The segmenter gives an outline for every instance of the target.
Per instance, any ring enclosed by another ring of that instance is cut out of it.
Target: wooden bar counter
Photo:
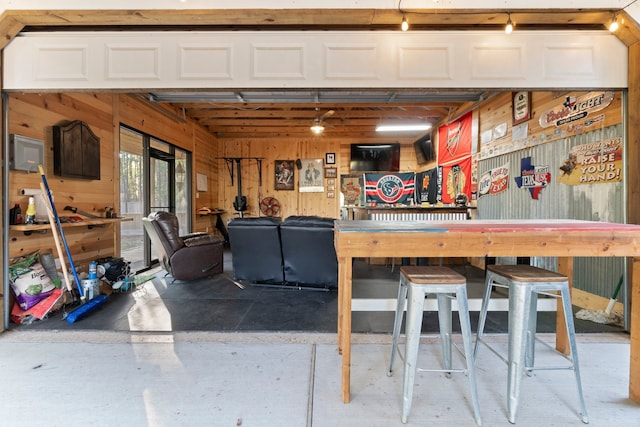
[[[571,282],[574,257],[630,257],[631,301],[640,301],[640,225],[570,220],[510,220],[424,221],[383,221],[356,220],[352,221],[336,221],[334,239],[339,263],[338,348],[342,355],[342,396],[345,403],[350,402],[351,323],[352,281],[352,259],[364,257],[452,257],[545,256],[558,257],[559,272],[568,276]],[[629,397],[640,404],[640,303],[631,305],[631,349]],[[560,351],[567,353],[566,332],[558,330],[556,346]],[[559,306],[558,317],[563,315]]]

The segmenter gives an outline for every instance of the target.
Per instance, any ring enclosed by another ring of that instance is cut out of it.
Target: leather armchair
[[[244,280],[260,284],[282,284],[284,280],[279,227],[280,220],[272,217],[253,217],[249,218],[236,218],[230,221],[227,226],[231,251],[234,276],[234,280]]]
[[[179,236],[179,223],[177,217],[172,213],[164,211],[157,211],[142,219],[144,228],[155,246],[161,254],[161,264],[170,275],[176,280],[183,280],[187,281],[222,273],[223,269],[223,251],[224,237],[203,233],[195,233],[185,236]]]
[[[317,286],[329,288],[337,288],[338,278],[338,266],[336,253],[334,245],[334,219],[315,216],[290,216],[284,220],[280,226],[280,230],[284,268],[284,278],[286,283]]]

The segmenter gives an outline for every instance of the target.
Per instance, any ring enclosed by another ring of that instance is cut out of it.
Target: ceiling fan
[[[313,123],[310,129],[315,135],[318,135],[322,133],[325,129],[325,124],[324,120],[329,117],[333,115],[335,112],[335,110],[328,110],[328,111],[321,115],[322,116],[317,116],[313,121]],[[316,112],[320,111],[318,110],[320,109],[316,108]]]

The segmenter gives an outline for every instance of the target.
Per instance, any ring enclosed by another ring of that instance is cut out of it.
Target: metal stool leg
[[[443,366],[445,370],[451,370],[452,344],[451,338],[452,330],[452,323],[451,300],[449,296],[445,294],[437,293],[437,295],[439,327],[443,361]],[[449,378],[451,377],[451,372],[447,372],[445,375]]]
[[[535,342],[537,326],[537,305],[538,295],[535,291],[531,291],[529,307],[529,316],[525,319],[526,323],[526,338],[525,361],[524,367],[527,375],[532,376],[532,370],[527,368],[533,368],[535,363]]]
[[[472,401],[474,410],[475,420],[478,426],[482,425],[477,388],[474,354],[472,350],[472,337],[470,320],[467,295],[465,286],[459,286],[456,294],[456,298],[458,306],[458,311],[463,343],[467,372],[469,378]]]
[[[572,308],[568,286],[565,286],[561,291],[565,321],[569,339],[573,368],[575,376],[581,411],[580,416],[583,423],[589,423],[582,387],[579,366],[577,346],[576,342]]]
[[[389,366],[387,375],[391,377],[396,354],[398,350],[398,344],[404,312],[407,296],[407,285],[406,278],[401,274],[400,279],[398,293],[396,310],[393,330],[391,352]]]
[[[508,365],[507,407],[508,413],[508,419],[510,423],[515,423],[521,383],[521,375],[525,366],[525,355],[527,344],[526,332],[530,315],[529,311],[531,306],[530,301],[532,297],[532,293],[529,287],[513,282],[509,292],[509,322]]]
[[[405,360],[404,366],[403,389],[403,394],[402,423],[406,423],[411,408],[415,378],[422,321],[424,306],[425,294],[413,286],[408,286],[406,322],[406,340],[404,356]]]
[[[482,338],[483,334],[488,310],[488,306],[491,294],[493,273],[487,271],[485,282],[485,289],[482,301],[477,330],[476,338],[473,355],[474,361],[476,360],[480,342]]]

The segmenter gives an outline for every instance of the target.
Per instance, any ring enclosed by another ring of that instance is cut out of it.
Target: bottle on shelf
[[[34,197],[29,197],[29,200],[28,207],[25,214],[25,224],[35,224],[35,219],[36,213],[35,202]]]
[[[20,206],[17,202],[14,207],[10,209],[10,225],[17,225],[22,223],[22,219],[21,208]]]

